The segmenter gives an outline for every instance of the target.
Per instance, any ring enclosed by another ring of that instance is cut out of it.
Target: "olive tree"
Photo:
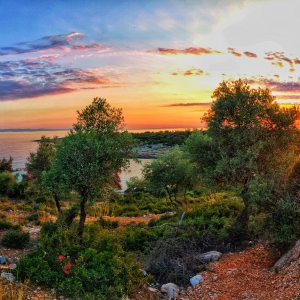
[[[93,102],[78,114],[78,121],[66,137],[59,143],[49,171],[44,175],[44,183],[57,188],[62,191],[74,191],[78,193],[80,197],[80,219],[78,229],[78,236],[82,238],[86,216],[86,205],[89,200],[92,200],[104,193],[107,189],[115,186],[117,182],[116,173],[123,169],[129,168],[129,158],[133,151],[133,140],[131,135],[127,132],[121,132],[123,118],[121,114],[121,110],[113,108],[107,103],[105,99],[95,98]]]
[[[12,159],[11,155],[9,159],[3,158],[0,160],[0,173],[3,173],[4,171],[13,172],[12,161],[13,163],[13,157]]]
[[[185,199],[186,190],[192,187],[194,183],[196,178],[193,165],[190,161],[186,156],[184,152],[177,148],[169,150],[162,154],[158,155],[157,159],[152,160],[152,162],[144,165],[143,170],[143,174],[144,178],[148,181],[148,188],[153,191],[159,192],[165,190],[167,193],[171,202],[172,202],[172,195],[174,195],[175,202],[177,202],[177,195],[180,190],[184,190],[184,197]]]
[[[217,160],[212,164],[214,172],[208,172],[207,175],[212,176],[220,181],[241,186],[241,194],[245,207],[241,219],[242,232],[246,234],[248,225],[249,209],[250,202],[255,199],[259,202],[264,201],[263,205],[272,205],[272,200],[281,192],[288,175],[298,158],[299,133],[295,123],[299,118],[299,109],[295,107],[289,108],[281,108],[276,102],[269,89],[252,89],[246,81],[238,80],[236,81],[223,81],[213,93],[212,97],[214,100],[210,109],[203,119],[207,125],[207,135],[214,147],[219,152]]]

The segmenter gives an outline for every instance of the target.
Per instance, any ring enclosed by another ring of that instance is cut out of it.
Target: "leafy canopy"
[[[55,137],[52,139],[48,137],[44,136],[43,135],[38,143],[38,147],[36,153],[30,153],[29,157],[27,157],[26,168],[29,173],[35,178],[36,178],[37,182],[40,183],[42,179],[42,173],[45,171],[49,171],[51,166],[51,161],[53,158],[56,150],[56,146],[58,143],[58,137]]]
[[[12,157],[8,158],[10,159],[2,158],[2,160],[0,160],[0,173],[5,172],[3,171],[13,172],[12,161],[13,163],[13,159]]]

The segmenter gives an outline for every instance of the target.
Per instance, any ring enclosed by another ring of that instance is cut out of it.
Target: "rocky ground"
[[[300,259],[296,260],[286,268],[277,272],[272,267],[275,262],[274,257],[268,252],[263,244],[258,243],[248,249],[241,252],[224,254],[220,260],[210,264],[210,271],[201,272],[204,282],[200,283],[193,288],[189,288],[179,295],[176,299],[205,300],[215,299],[216,300],[234,300],[240,299],[259,300],[300,299]],[[167,295],[159,292],[158,288],[156,292],[145,288],[136,295],[135,300],[148,299],[168,299]]]
[[[300,251],[295,255],[293,261],[286,263],[275,270],[273,267],[276,260],[267,250],[264,244],[256,242],[253,246],[241,252],[224,254],[219,261],[210,264],[210,270],[200,273],[205,282],[200,283],[192,288],[184,288],[176,299],[204,300],[212,299],[219,300],[240,299],[259,300],[300,299]],[[56,298],[54,290],[49,289],[44,289],[32,283],[22,284],[18,283],[14,284],[10,283],[4,278],[0,278],[0,300],[9,299],[64,299],[63,297]],[[160,292],[160,286],[149,287],[145,285],[131,300],[140,300],[169,299],[168,294]],[[7,257],[10,263],[15,263],[21,255],[33,250],[37,246],[33,243],[29,249],[19,250],[6,249],[0,246],[0,255]],[[24,229],[30,232],[31,238],[33,241],[37,240],[39,232],[39,227],[25,227]],[[146,216],[138,219],[130,218],[119,220],[121,224],[136,221],[143,221],[146,223],[150,220],[152,216]],[[2,272],[10,272],[3,268]]]

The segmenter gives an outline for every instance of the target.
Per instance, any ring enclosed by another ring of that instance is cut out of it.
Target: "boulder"
[[[197,255],[197,258],[203,262],[205,262],[205,263],[218,261],[222,256],[222,253],[217,251],[209,251],[211,252],[202,253]]]
[[[300,259],[300,240],[298,240],[293,248],[291,249],[286,253],[274,264],[273,269],[276,270],[283,270],[290,266],[292,263],[299,259]]]
[[[190,282],[193,288],[196,284],[203,282],[204,280],[202,276],[201,275],[197,275],[195,276],[191,278],[190,277]]]
[[[161,292],[166,293],[168,293],[169,298],[176,298],[179,294],[180,289],[179,288],[176,284],[172,283],[168,283],[163,285],[162,284],[161,291]]]

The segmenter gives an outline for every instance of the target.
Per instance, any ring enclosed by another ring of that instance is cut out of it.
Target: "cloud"
[[[257,80],[254,80],[256,84],[257,83],[263,85],[270,89],[272,91],[280,92],[293,93],[300,93],[300,82],[294,81],[283,81],[283,82],[272,80],[274,79],[261,78]]]
[[[203,54],[220,54],[223,52],[209,48],[197,47],[199,48],[194,47],[190,47],[182,50],[180,49],[163,48],[159,48],[156,50],[150,50],[146,52],[151,53],[156,53],[164,55],[197,55],[199,56]]]
[[[79,68],[66,68],[54,62],[52,57],[33,59],[28,59],[17,61],[10,61],[0,62],[0,101],[14,100],[26,98],[31,98],[48,95],[67,93],[82,89],[90,89],[104,85],[108,85],[111,83],[109,78],[102,75],[96,70],[83,70]]]
[[[283,99],[281,100],[289,99],[287,100],[298,99],[296,100],[300,99],[300,94],[294,94],[290,95],[287,94],[283,95],[278,95],[277,94],[276,99]],[[284,103],[287,104],[296,104],[294,103]]]
[[[246,51],[244,52],[243,52],[245,56],[252,58],[257,58],[257,54],[250,52]]]
[[[290,58],[285,55],[284,52],[278,52],[268,51],[270,52],[265,52],[266,56],[264,58],[265,60],[269,60],[272,61],[272,65],[277,66],[281,68],[284,67],[284,62],[288,63],[290,66],[290,67],[289,71],[291,72],[295,71],[294,67],[294,63],[297,64],[299,63],[300,65],[300,61],[297,58],[295,59]]]
[[[300,60],[297,58],[295,58],[294,61],[295,64],[300,64]]]
[[[106,48],[98,44],[87,45],[83,45],[82,42],[85,38],[85,35],[79,32],[72,32],[67,34],[48,36],[42,38],[34,41],[25,42],[16,44],[16,46],[10,47],[0,47],[0,56],[11,55],[16,55],[32,53],[38,52],[42,52],[54,50],[68,51],[73,50],[79,50],[81,51],[91,49],[104,49]]]
[[[228,53],[230,53],[238,57],[242,56],[242,54],[237,52],[236,52],[234,48],[229,48],[231,47],[227,48],[228,49]]]
[[[182,75],[187,76],[199,76],[204,74],[204,71],[200,69],[192,68],[188,70],[183,73],[182,74]],[[174,73],[171,74],[173,75],[178,75],[178,72],[174,72]]]
[[[161,106],[164,107],[183,107],[198,106],[211,106],[212,103],[208,102],[210,103],[175,103]]]
[[[184,76],[194,75],[193,74],[191,70],[187,70],[184,74]]]

